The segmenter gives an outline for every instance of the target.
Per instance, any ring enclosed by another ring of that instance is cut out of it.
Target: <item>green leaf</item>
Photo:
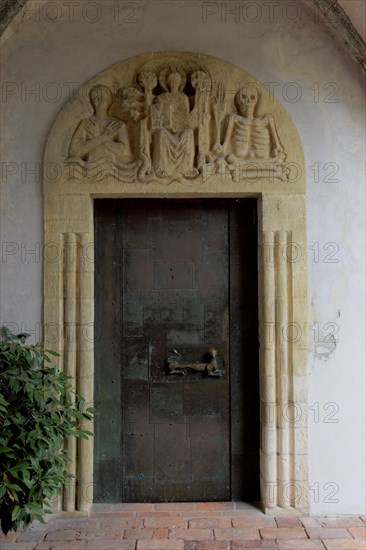
[[[16,336],[5,326],[3,326],[1,330],[3,336],[5,340],[12,340],[16,338]]]
[[[29,503],[28,506],[29,509],[34,512],[37,513],[41,514],[42,512],[42,506],[40,504],[36,503]]]
[[[46,352],[53,356],[60,357],[60,354],[59,353],[52,350],[47,349],[46,351],[48,351]]]
[[[16,521],[22,514],[23,510],[21,506],[17,505],[13,508],[12,515],[11,517],[12,521]]]
[[[21,494],[22,490],[21,487],[19,485],[12,483],[7,483],[5,482],[7,488],[12,490],[13,491],[20,492]],[[14,497],[14,494],[13,495]]]

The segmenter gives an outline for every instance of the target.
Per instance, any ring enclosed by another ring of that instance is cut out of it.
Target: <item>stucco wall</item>
[[[34,333],[39,339],[42,320],[42,197],[41,168],[44,148],[49,130],[57,114],[78,86],[113,63],[145,52],[162,50],[195,51],[220,57],[241,67],[269,86],[291,115],[302,140],[307,168],[307,199],[309,282],[309,408],[311,508],[314,514],[361,513],[364,507],[364,379],[364,298],[363,294],[364,252],[364,119],[362,79],[346,54],[323,30],[317,19],[298,2],[211,2],[158,0],[132,3],[104,0],[75,2],[54,1],[47,3],[32,0],[5,33],[2,42],[2,72],[1,127],[2,149],[1,180],[1,323]]]

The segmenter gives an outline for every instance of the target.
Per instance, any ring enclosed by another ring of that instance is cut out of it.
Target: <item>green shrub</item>
[[[25,345],[27,334],[14,335],[4,326],[2,329],[3,339],[0,343],[0,507],[1,530],[6,534],[10,530],[17,531],[20,526],[27,528],[34,519],[43,522],[44,514],[49,512],[47,503],[74,477],[67,470],[68,457],[63,445],[64,438],[81,437],[86,439],[93,434],[80,426],[83,421],[92,421],[94,408],[85,408],[85,400],[73,390],[67,375],[51,365],[50,355],[59,356],[55,352],[43,349],[45,344]]]

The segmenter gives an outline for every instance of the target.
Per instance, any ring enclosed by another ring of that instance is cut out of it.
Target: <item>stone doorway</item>
[[[258,266],[260,409],[260,475],[261,501],[266,512],[278,509],[308,510],[307,419],[307,295],[305,169],[300,139],[289,115],[268,90],[242,69],[217,58],[193,53],[159,52],[123,61],[98,75],[80,89],[62,111],[53,125],[46,148],[44,167],[45,243],[48,252],[44,269],[44,315],[46,344],[61,353],[60,365],[72,378],[77,389],[92,403],[94,388],[94,220],[93,201],[98,198],[229,199],[256,198],[258,202]],[[88,510],[93,500],[93,441],[83,441],[70,445],[71,470],[77,477],[77,485],[66,490],[57,510]],[[171,103],[172,110],[164,108]]]

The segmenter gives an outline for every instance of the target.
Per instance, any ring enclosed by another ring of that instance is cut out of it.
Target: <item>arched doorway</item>
[[[306,292],[307,286],[305,204],[305,173],[301,143],[290,117],[276,99],[249,74],[223,60],[194,53],[160,52],[141,56],[118,63],[81,87],[54,123],[47,145],[44,169],[45,220],[45,242],[50,252],[45,265],[45,324],[47,341],[54,346],[56,326],[61,332],[58,336],[61,367],[71,375],[77,388],[89,401],[93,400],[95,343],[92,333],[94,314],[94,200],[99,199],[233,199],[256,198],[258,202],[258,283],[260,414],[260,476],[261,500],[265,509],[288,508],[308,509],[308,489],[306,411]],[[77,485],[66,491],[60,508],[68,510],[87,510],[92,501],[93,477],[93,441],[82,441],[69,449],[72,470],[77,476]]]

